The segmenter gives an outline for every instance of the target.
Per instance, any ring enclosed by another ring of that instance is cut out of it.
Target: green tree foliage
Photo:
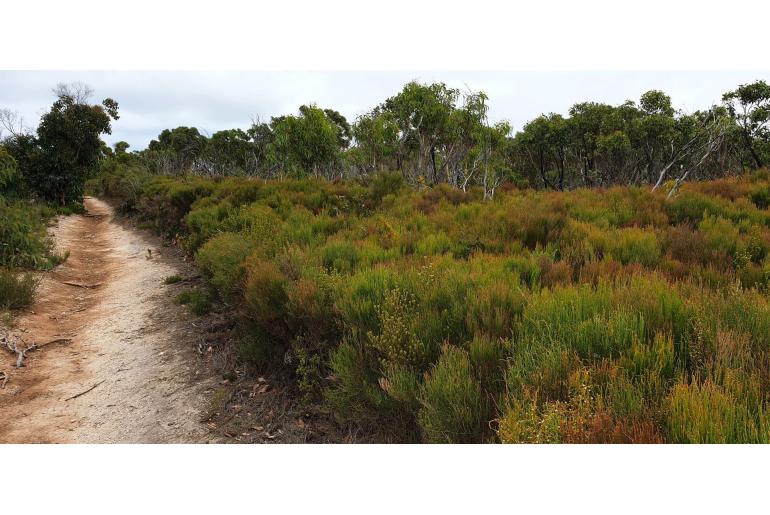
[[[732,91],[725,93],[722,100],[726,103],[731,117],[735,119],[741,130],[742,140],[756,167],[762,167],[770,161],[770,86],[764,81],[760,80],[750,84],[742,85]]]
[[[197,128],[191,127],[178,127],[170,130],[166,129],[161,132],[157,139],[150,142],[147,151],[148,162],[152,163],[152,170],[157,173],[171,173],[178,174],[190,172],[194,164],[206,147],[206,137],[200,134]]]
[[[25,188],[46,200],[65,205],[80,201],[86,180],[96,172],[104,148],[100,135],[111,133],[111,120],[118,120],[118,103],[111,99],[106,99],[100,104],[89,104],[87,100],[90,92],[87,88],[61,85],[55,90],[58,96],[50,111],[42,116],[36,135],[26,134],[16,134],[4,142],[5,149],[15,158]]]
[[[16,161],[6,148],[0,146],[0,192],[6,192],[12,187],[17,177],[17,171],[18,167]]]
[[[439,173],[436,154],[446,130],[455,102],[459,95],[459,90],[448,88],[443,82],[426,85],[413,81],[404,86],[401,92],[385,101],[383,108],[391,113],[401,133],[401,144],[399,150],[402,155],[409,150],[417,149],[416,172],[422,174],[427,173],[433,183],[439,180]]]
[[[371,112],[361,116],[357,119],[352,128],[352,134],[357,144],[350,152],[350,158],[360,169],[365,174],[385,170],[392,166],[393,161],[399,149],[399,127],[391,113],[376,109]]]
[[[206,142],[202,155],[201,164],[209,173],[223,175],[230,173],[242,173],[249,169],[253,169],[256,164],[256,157],[248,134],[239,128],[215,132]]]
[[[440,83],[411,82],[372,110],[358,117],[351,126],[340,112],[303,104],[296,114],[273,117],[268,124],[256,120],[248,130],[235,129],[218,132],[207,138],[196,129],[183,127],[165,131],[139,156],[150,170],[162,173],[212,175],[219,176],[243,174],[268,178],[309,175],[331,179],[343,177],[364,177],[383,171],[398,171],[410,184],[433,188],[442,182],[466,191],[478,187],[490,199],[502,184],[526,185],[554,190],[632,184],[675,191],[688,179],[708,179],[732,175],[770,161],[769,105],[770,89],[762,80],[725,93],[722,104],[689,114],[675,109],[671,98],[661,90],[649,90],[636,101],[629,100],[617,105],[589,101],[576,103],[565,113],[545,113],[526,123],[516,133],[506,121],[489,122],[489,97],[482,91],[462,91]]]
[[[299,114],[273,118],[270,125],[272,132],[272,140],[268,148],[268,161],[276,168],[295,175],[306,173],[316,176],[333,175],[333,166],[338,163],[341,152],[348,143],[350,129],[344,118],[335,111],[323,110],[314,105],[302,105],[299,110]],[[333,113],[331,118],[327,111]]]

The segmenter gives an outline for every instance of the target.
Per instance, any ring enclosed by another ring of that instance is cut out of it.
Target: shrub
[[[246,234],[226,232],[210,239],[196,252],[196,262],[203,273],[224,298],[228,299],[233,297],[238,292],[242,291],[242,285],[245,275],[245,270],[241,263],[253,252],[254,244]]]
[[[188,306],[191,312],[196,315],[199,316],[207,314],[211,309],[212,300],[209,293],[195,289],[180,292],[175,299],[177,303]]]
[[[14,189],[18,180],[18,168],[16,160],[13,157],[4,147],[0,147],[0,194]]]
[[[737,227],[729,221],[720,217],[705,216],[699,225],[699,229],[703,233],[709,247],[714,251],[723,253],[729,256],[733,256],[737,249],[739,238],[739,231]]]
[[[277,337],[286,336],[284,331],[287,299],[286,288],[287,280],[274,263],[258,258],[248,260],[246,267],[246,281],[244,295],[244,299],[248,312],[249,319],[253,321],[265,332]]]
[[[335,241],[328,244],[321,250],[322,262],[324,266],[327,270],[342,273],[350,273],[354,271],[360,260],[360,255],[356,246],[352,243],[341,241]]]
[[[482,394],[480,382],[474,377],[470,361],[466,352],[451,346],[445,346],[437,363],[424,383],[420,396],[421,406],[419,413],[419,422],[427,441],[435,443],[471,443],[483,441],[486,433],[487,405]]]
[[[52,245],[46,234],[45,221],[54,214],[50,209],[28,201],[8,201],[0,195],[0,266],[45,269],[50,268],[56,264],[55,258],[52,254]]]
[[[657,264],[661,252],[655,234],[638,228],[619,229],[610,239],[609,250],[612,257],[623,264],[635,263],[639,263],[647,267],[652,267]]]
[[[514,326],[523,314],[526,299],[523,293],[516,287],[511,284],[502,282],[496,282],[489,285],[479,288],[474,296],[469,299],[467,308],[466,323],[470,331],[474,334],[500,338],[510,338]]]
[[[293,335],[301,334],[318,343],[323,342],[334,343],[339,334],[340,315],[335,305],[339,294],[339,286],[337,277],[321,273],[317,273],[314,277],[304,277],[286,285],[286,299],[287,321]]]
[[[755,204],[757,208],[762,209],[768,209],[770,206],[770,187],[766,186],[757,189],[751,193],[750,197],[751,201]]]
[[[329,365],[333,373],[333,385],[325,390],[324,395],[333,408],[338,419],[342,422],[354,422],[388,437],[409,441],[415,439],[414,414],[404,410],[401,403],[389,396],[383,386],[387,389],[388,385],[380,382],[371,362],[362,347],[345,339],[330,357]]]
[[[180,275],[176,274],[170,276],[168,276],[163,280],[164,284],[169,285],[178,283],[182,281],[183,279]]]
[[[701,384],[679,382],[673,389],[668,400],[668,435],[671,443],[768,443],[770,439],[770,419],[764,405],[753,411],[747,404],[746,400],[732,395],[723,388],[710,381]]]
[[[386,196],[396,194],[404,187],[404,179],[402,174],[397,172],[383,173],[375,174],[370,185],[371,196],[379,202]]]
[[[399,173],[355,181],[218,179],[154,177],[143,182],[135,205],[142,218],[158,229],[180,235],[207,280],[207,296],[224,300],[239,317],[241,359],[250,364],[290,364],[302,394],[326,399],[340,421],[362,426],[396,441],[490,441],[492,424],[502,442],[644,442],[677,441],[762,441],[770,385],[770,214],[766,205],[767,171],[746,178],[690,183],[671,198],[642,186],[549,193],[500,188],[493,202],[482,201],[480,191],[463,192],[441,185],[417,192],[405,188]],[[12,217],[32,223],[20,232],[43,231],[44,210],[31,218],[15,203]],[[43,247],[25,254],[47,255]]]
[[[14,309],[26,307],[31,305],[34,298],[34,293],[39,280],[31,273],[18,273],[13,271],[0,268],[0,308],[7,309]]]
[[[408,292],[396,288],[386,293],[381,304],[376,307],[381,329],[379,333],[368,332],[368,338],[371,346],[383,355],[383,362],[387,365],[397,365],[413,367],[419,369],[426,360],[426,346],[417,335],[414,328],[417,304],[415,297]]]
[[[530,399],[511,401],[504,415],[499,422],[498,437],[502,443],[561,443],[562,404],[558,403],[548,403],[542,411],[538,408],[537,403]]]

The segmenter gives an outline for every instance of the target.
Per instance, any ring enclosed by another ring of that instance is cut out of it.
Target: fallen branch
[[[87,389],[81,392],[70,397],[65,399],[65,401],[68,401],[74,399],[83,395],[91,391],[104,382],[104,380],[103,380],[94,384],[94,385]]]
[[[41,348],[52,344],[60,343],[64,344],[72,342],[72,338],[57,338],[42,344],[36,345],[37,348]]]
[[[71,282],[67,281],[63,281],[62,284],[83,288],[88,288],[90,289],[95,288],[101,285],[102,283],[87,284],[83,283]]]
[[[36,350],[40,347],[36,344],[33,344],[24,348],[20,348],[19,342],[24,343],[23,339],[17,335],[13,335],[13,339],[7,335],[0,338],[0,346],[1,346],[13,354],[17,355],[16,368],[20,368],[23,366],[23,362],[26,357],[26,353],[32,350]]]

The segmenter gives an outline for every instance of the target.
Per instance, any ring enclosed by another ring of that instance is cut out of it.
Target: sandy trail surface
[[[43,347],[29,353],[24,367],[17,369],[10,353],[0,353],[0,370],[9,374],[6,386],[0,389],[0,443],[49,442],[102,443],[130,443],[203,442],[208,440],[207,428],[201,422],[208,407],[214,382],[196,353],[201,336],[184,308],[175,304],[163,279],[179,272],[179,260],[155,238],[119,224],[113,218],[113,209],[97,198],[85,198],[87,214],[61,218],[53,233],[58,250],[71,252],[67,261],[43,277],[32,309],[17,317],[11,332],[20,335],[27,344],[35,343]]]

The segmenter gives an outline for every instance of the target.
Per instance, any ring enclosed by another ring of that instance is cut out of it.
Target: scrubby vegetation
[[[765,442],[770,439],[770,300],[770,175],[764,167],[770,160],[770,86],[759,80],[724,94],[722,104],[690,114],[676,111],[667,95],[655,90],[618,106],[587,102],[574,105],[567,115],[542,115],[513,135],[508,123],[489,124],[486,95],[413,82],[350,125],[339,112],[310,105],[247,130],[220,131],[207,138],[188,126],[164,131],[143,151],[129,153],[125,142],[96,150],[97,135],[108,130],[118,105],[108,99],[101,106],[89,106],[71,96],[60,97],[34,136],[13,134],[0,157],[0,188],[35,189],[41,197],[60,202],[76,199],[98,160],[101,172],[86,184],[93,193],[106,196],[191,252],[207,282],[206,288],[184,290],[176,299],[197,314],[207,313],[216,300],[226,304],[240,320],[240,360],[254,367],[286,368],[305,400],[325,403],[342,422],[359,425],[392,441],[465,442]],[[57,199],[36,173],[51,174],[43,150],[81,144],[89,157],[74,164],[74,183]],[[9,258],[21,262],[43,254],[27,226],[11,232],[17,239]],[[87,141],[53,138],[79,115],[93,122]],[[24,275],[1,279],[23,298]]]
[[[37,281],[31,272],[37,270],[48,270],[66,258],[53,252],[52,244],[46,233],[46,223],[55,215],[83,211],[82,195],[86,180],[96,172],[107,148],[100,138],[102,133],[110,133],[111,121],[118,118],[116,102],[108,98],[98,105],[88,104],[88,98],[92,92],[87,86],[80,84],[60,84],[53,90],[56,98],[49,112],[44,114],[35,133],[26,128],[17,114],[7,109],[0,109],[0,309],[27,307],[32,302]]]
[[[0,310],[25,307],[31,304],[37,280],[31,271],[38,270],[47,270],[60,263],[66,256],[59,255],[54,252],[46,231],[46,222],[58,212],[67,212],[67,210],[55,209],[31,200],[8,199],[0,195]]]
[[[206,292],[195,289],[190,289],[182,292],[177,295],[176,300],[177,303],[188,306],[190,312],[196,315],[203,315],[209,312],[211,308],[211,296]]]
[[[668,188],[628,187],[560,192],[505,188],[492,201],[484,200],[484,188],[406,188],[401,174],[382,174],[365,181],[215,179],[144,176],[130,170],[104,177],[100,184],[107,194],[117,195],[148,223],[180,241],[194,256],[214,295],[236,308],[242,327],[241,359],[254,365],[290,368],[303,394],[330,405],[340,420],[358,424],[396,441],[463,442],[761,442],[770,439],[768,410],[770,346],[770,212],[766,201],[770,176],[765,169],[739,178],[687,184],[667,199]],[[210,292],[190,292],[181,300],[195,304]]]

